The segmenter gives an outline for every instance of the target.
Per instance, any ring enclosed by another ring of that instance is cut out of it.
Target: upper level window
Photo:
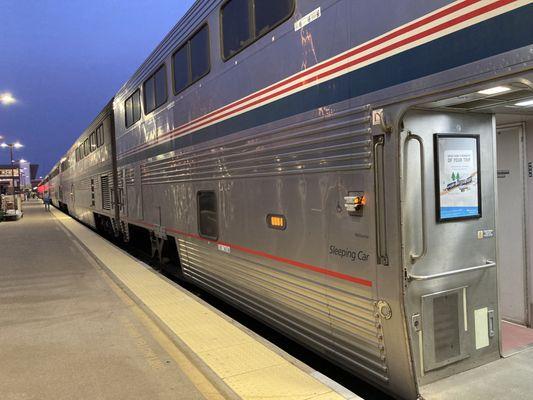
[[[84,156],[88,156],[90,153],[89,138],[86,138],[84,142]]]
[[[286,20],[292,15],[295,5],[293,0],[229,0],[221,7],[222,36],[223,58],[227,60],[244,48]]]
[[[143,86],[145,115],[153,111],[165,103],[167,98],[167,93],[166,70],[165,65],[162,65],[152,76],[145,81]],[[132,115],[134,108],[132,103]]]
[[[90,138],[90,150],[91,152],[95,151],[97,147],[96,140],[96,133],[94,132],[92,132],[89,138]]]
[[[102,123],[96,130],[96,133],[97,147],[101,147],[104,143],[104,128]]]
[[[140,92],[138,88],[125,102],[125,120],[127,128],[134,124],[140,119],[141,115]]]
[[[174,54],[172,58],[173,64],[174,92],[177,93],[183,90],[190,85],[197,81],[208,73],[210,68],[210,58],[209,35],[208,26],[205,25],[182,45]]]

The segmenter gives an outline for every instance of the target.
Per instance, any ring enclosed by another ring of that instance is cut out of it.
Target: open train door
[[[495,122],[491,114],[469,114],[430,110],[413,110],[404,115],[400,142],[402,247],[405,282],[405,308],[414,368],[420,386],[499,358],[499,326],[496,258],[495,217],[496,198],[495,189]]]

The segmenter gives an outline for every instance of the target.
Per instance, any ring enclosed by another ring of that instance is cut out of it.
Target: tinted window
[[[126,127],[129,127],[136,123],[140,118],[141,114],[140,103],[140,92],[138,88],[125,102],[125,119]],[[148,89],[145,83],[145,91]]]
[[[155,105],[155,94],[154,81],[153,77],[152,77],[144,83],[144,93],[145,113],[147,114],[154,110],[156,108]]]
[[[208,73],[209,69],[209,38],[207,25],[194,35],[190,42],[191,71],[192,75],[191,79],[191,83],[196,81]]]
[[[126,123],[126,127],[133,125],[133,112],[132,99],[131,97],[127,99],[125,103],[125,113]]]
[[[104,143],[104,132],[103,125],[100,125],[97,129],[96,133],[97,137],[97,146],[99,147],[103,145]]]
[[[249,0],[231,0],[222,7],[222,26],[223,54],[226,59],[232,56],[248,44],[252,39],[252,33],[250,16],[251,14]]]
[[[166,73],[166,69],[164,66],[158,70],[155,75],[155,97],[156,101],[155,108],[159,107],[165,103],[167,98],[167,90]]]
[[[89,144],[89,139],[87,138],[84,142],[84,156],[85,156],[89,155],[90,151]]]
[[[254,0],[255,4],[254,12],[255,18],[255,33],[256,37],[262,36],[284,20],[289,17],[293,10],[294,4],[294,0],[278,0],[274,1],[270,0]]]
[[[198,214],[199,234],[204,237],[215,240],[218,238],[217,206],[215,193],[211,191],[202,191],[197,193],[198,205]]]
[[[284,21],[289,18],[294,9],[294,0],[230,0],[221,8],[223,56],[226,60],[248,45]]]
[[[178,49],[173,55],[174,92],[178,93],[204,76],[209,72],[210,64],[210,58],[209,35],[208,26],[205,25]]]
[[[96,150],[97,145],[96,144],[96,135],[94,131],[90,136],[90,150],[92,153],[95,149]]]
[[[174,54],[173,59],[174,88],[175,93],[179,92],[188,86],[190,79],[189,75],[188,52],[188,42]]]
[[[141,115],[140,90],[136,90],[134,94],[131,96],[132,100],[133,116],[133,123],[137,122],[140,119]]]

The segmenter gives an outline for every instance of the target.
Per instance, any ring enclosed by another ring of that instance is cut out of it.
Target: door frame
[[[529,292],[530,294],[529,280],[531,273],[531,265],[528,252],[528,214],[527,210],[528,198],[527,175],[527,157],[526,126],[525,122],[519,122],[517,123],[511,123],[496,125],[496,132],[507,129],[519,128],[519,156],[521,160],[520,178],[521,180],[523,204],[522,217],[524,221],[523,228],[523,232],[524,244],[522,249],[524,258],[524,272],[523,276],[524,282],[524,302],[525,306],[524,313],[524,319],[526,326],[532,327]],[[500,267],[499,235],[496,236],[498,242],[497,251],[497,263]],[[496,203],[496,221],[498,221],[499,213],[499,203]],[[501,279],[500,268],[498,268],[498,282]],[[496,192],[499,193],[498,183],[496,178]],[[502,320],[501,307],[501,300],[500,303],[500,316]],[[498,225],[495,230],[498,232]],[[496,151],[498,150],[496,142]],[[496,201],[498,202],[498,195]],[[501,298],[500,293],[498,294]]]

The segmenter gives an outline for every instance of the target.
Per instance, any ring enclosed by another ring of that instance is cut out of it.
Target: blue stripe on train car
[[[368,66],[286,97],[248,112],[202,129],[196,132],[131,155],[119,161],[120,166],[189,146],[194,145],[315,109],[437,73],[499,54],[533,44],[533,5],[528,5],[490,19],[409,50]]]

